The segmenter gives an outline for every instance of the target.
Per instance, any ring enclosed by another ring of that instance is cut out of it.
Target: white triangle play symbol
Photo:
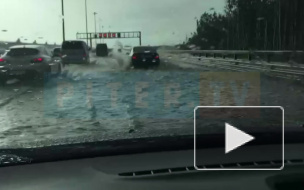
[[[242,131],[227,123],[225,123],[225,152],[226,154],[247,143],[255,139],[254,137]]]

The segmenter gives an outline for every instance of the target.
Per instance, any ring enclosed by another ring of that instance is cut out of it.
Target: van
[[[64,65],[69,64],[89,64],[90,62],[90,58],[89,53],[90,49],[84,41],[64,41],[62,44],[61,51],[62,49],[62,60]]]
[[[107,44],[97,44],[96,51],[96,56],[108,56],[108,49]]]

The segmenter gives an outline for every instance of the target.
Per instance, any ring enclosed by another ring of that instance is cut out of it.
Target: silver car
[[[10,48],[8,52],[5,53],[0,59],[0,83],[2,84],[6,82],[10,78],[21,78],[26,76],[29,77],[34,77],[38,76],[39,77],[48,76],[53,74],[57,74],[61,73],[62,69],[62,62],[60,57],[53,57],[49,51],[45,47],[41,45],[17,45],[19,46],[14,46]]]

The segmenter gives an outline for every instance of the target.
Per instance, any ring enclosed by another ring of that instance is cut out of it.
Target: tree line
[[[25,44],[21,42],[21,41],[19,37],[16,41],[16,44]],[[37,45],[38,44],[36,40],[34,40],[31,44]],[[43,44],[45,45],[49,45],[47,41]],[[55,42],[53,45],[57,45]],[[41,43],[40,45],[42,45]]]
[[[304,0],[226,0],[226,3],[224,13],[218,13],[211,9],[207,12],[203,13],[199,19],[197,19],[197,26],[196,31],[191,34],[191,37],[184,42],[184,45],[194,45],[199,47],[202,49],[223,49],[246,50],[304,50]]]

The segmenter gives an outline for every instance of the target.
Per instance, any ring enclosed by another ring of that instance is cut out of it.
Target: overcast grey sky
[[[204,12],[214,7],[217,12],[222,12],[225,4],[225,0],[87,0],[88,4],[88,20],[89,32],[95,32],[93,12],[97,12],[97,29],[99,32],[99,26],[104,26],[104,31],[142,31],[142,40],[144,45],[155,45],[174,44],[182,42],[188,34],[194,31],[196,26],[195,17],[199,17]],[[38,42],[45,42],[46,40],[50,43],[61,43],[62,39],[61,4],[61,0],[1,0],[1,9],[0,13],[1,23],[0,30],[0,40],[5,40],[14,41],[19,37],[23,36],[31,42],[37,39]],[[85,32],[85,8],[84,4],[85,0],[64,0],[65,8],[66,34],[66,39],[76,39],[76,32]],[[137,45],[138,39],[121,39],[122,44]],[[114,44],[115,40],[106,40],[110,45]],[[4,28],[9,32],[1,32]],[[39,41],[38,37],[45,37]]]

